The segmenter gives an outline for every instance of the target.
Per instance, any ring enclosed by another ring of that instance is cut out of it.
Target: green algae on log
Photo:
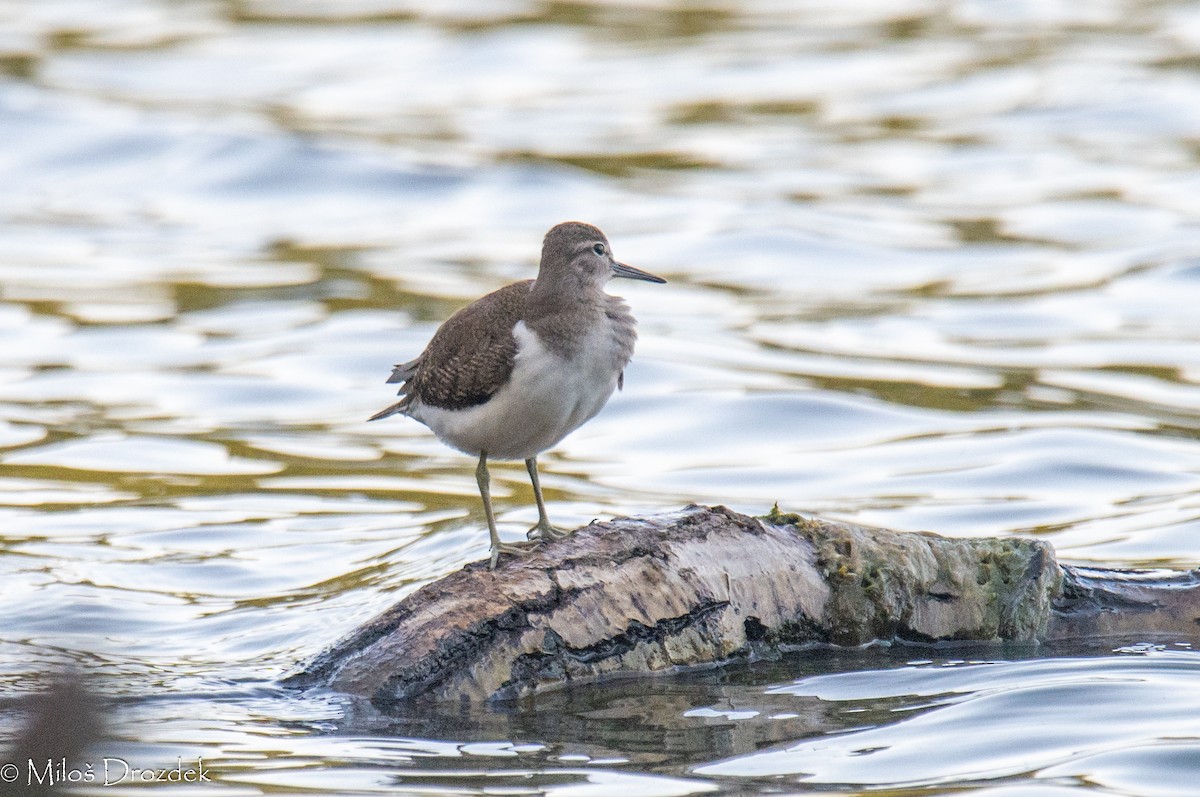
[[[690,506],[677,513],[592,523],[526,557],[505,557],[493,573],[480,561],[422,587],[327,650],[284,683],[298,687],[325,687],[386,703],[410,699],[475,700],[505,699],[608,676],[662,672],[747,658],[777,656],[780,651],[812,643],[856,645],[874,641],[1008,640],[1034,643],[1045,636],[1064,576],[1049,543],[1021,538],[957,539],[922,533],[903,533],[775,513],[759,519],[718,507]]]
[[[1025,538],[960,539],[919,532],[902,533],[773,512],[762,519],[770,524],[785,521],[813,547],[816,564],[831,590],[820,624],[823,634],[817,640],[843,645],[857,645],[876,640],[928,642],[956,640],[1033,642],[1043,638],[1049,622],[1051,601],[1059,592],[1061,575],[1050,544]]]

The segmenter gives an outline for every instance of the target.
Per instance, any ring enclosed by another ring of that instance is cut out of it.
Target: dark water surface
[[[673,679],[618,682],[513,706],[449,713],[423,706],[389,717],[340,697],[282,694],[273,679],[417,586],[487,552],[470,459],[445,448],[414,421],[363,422],[391,399],[389,366],[418,353],[439,321],[481,293],[533,273],[541,235],[555,222],[578,217],[604,227],[621,259],[669,278],[669,285],[617,284],[640,318],[642,339],[624,389],[601,415],[540,460],[551,513],[560,526],[705,502],[761,514],[771,505],[873,524],[967,536],[1022,534],[1048,539],[1066,560],[1112,566],[1193,567],[1200,558],[1200,7],[1186,2],[1087,2],[615,3],[254,0],[9,0],[0,6],[0,732],[8,739],[20,721],[13,703],[59,663],[74,662],[116,706],[114,736],[99,753],[146,769],[202,759],[214,782],[206,787],[123,782],[88,793],[519,795],[857,794],[1031,797],[1200,794],[1200,660],[1188,640],[1115,639],[1090,648],[820,651]],[[492,477],[503,537],[518,539],[537,516],[520,463],[496,466]]]

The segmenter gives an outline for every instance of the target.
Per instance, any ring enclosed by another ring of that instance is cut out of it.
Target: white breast
[[[466,453],[477,455],[485,450],[490,457],[500,459],[526,459],[552,447],[572,431],[597,414],[613,393],[619,376],[625,365],[620,349],[608,325],[600,324],[590,331],[575,357],[566,358],[548,349],[523,321],[516,324],[513,331],[518,347],[513,371],[507,384],[483,404],[463,410],[449,410],[421,405],[414,407],[408,414],[426,425],[445,443]]]

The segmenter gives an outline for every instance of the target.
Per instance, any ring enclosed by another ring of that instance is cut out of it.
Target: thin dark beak
[[[619,262],[613,261],[612,268],[612,273],[614,277],[628,278],[662,284],[666,282],[665,279],[625,264]]]

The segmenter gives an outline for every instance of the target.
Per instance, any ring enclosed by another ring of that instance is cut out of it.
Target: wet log
[[[1054,602],[1045,641],[1124,639],[1135,637],[1140,641],[1195,639],[1200,633],[1200,570],[1180,571],[1157,571],[1119,570],[1061,565],[1063,581]]]
[[[1007,641],[1029,643],[1072,636],[1116,633],[1142,627],[1155,633],[1195,631],[1200,602],[1194,573],[1170,580],[1061,566],[1048,542],[1018,538],[954,539],[927,533],[904,533],[779,513],[756,519],[719,507],[690,506],[677,513],[593,523],[525,558],[505,557],[493,573],[480,561],[421,588],[334,645],[284,682],[291,687],[326,687],[384,704],[407,700],[502,700],[605,677],[666,672],[745,659],[778,657],[783,651],[817,643],[854,646],[878,640],[920,643],[955,641]]]

